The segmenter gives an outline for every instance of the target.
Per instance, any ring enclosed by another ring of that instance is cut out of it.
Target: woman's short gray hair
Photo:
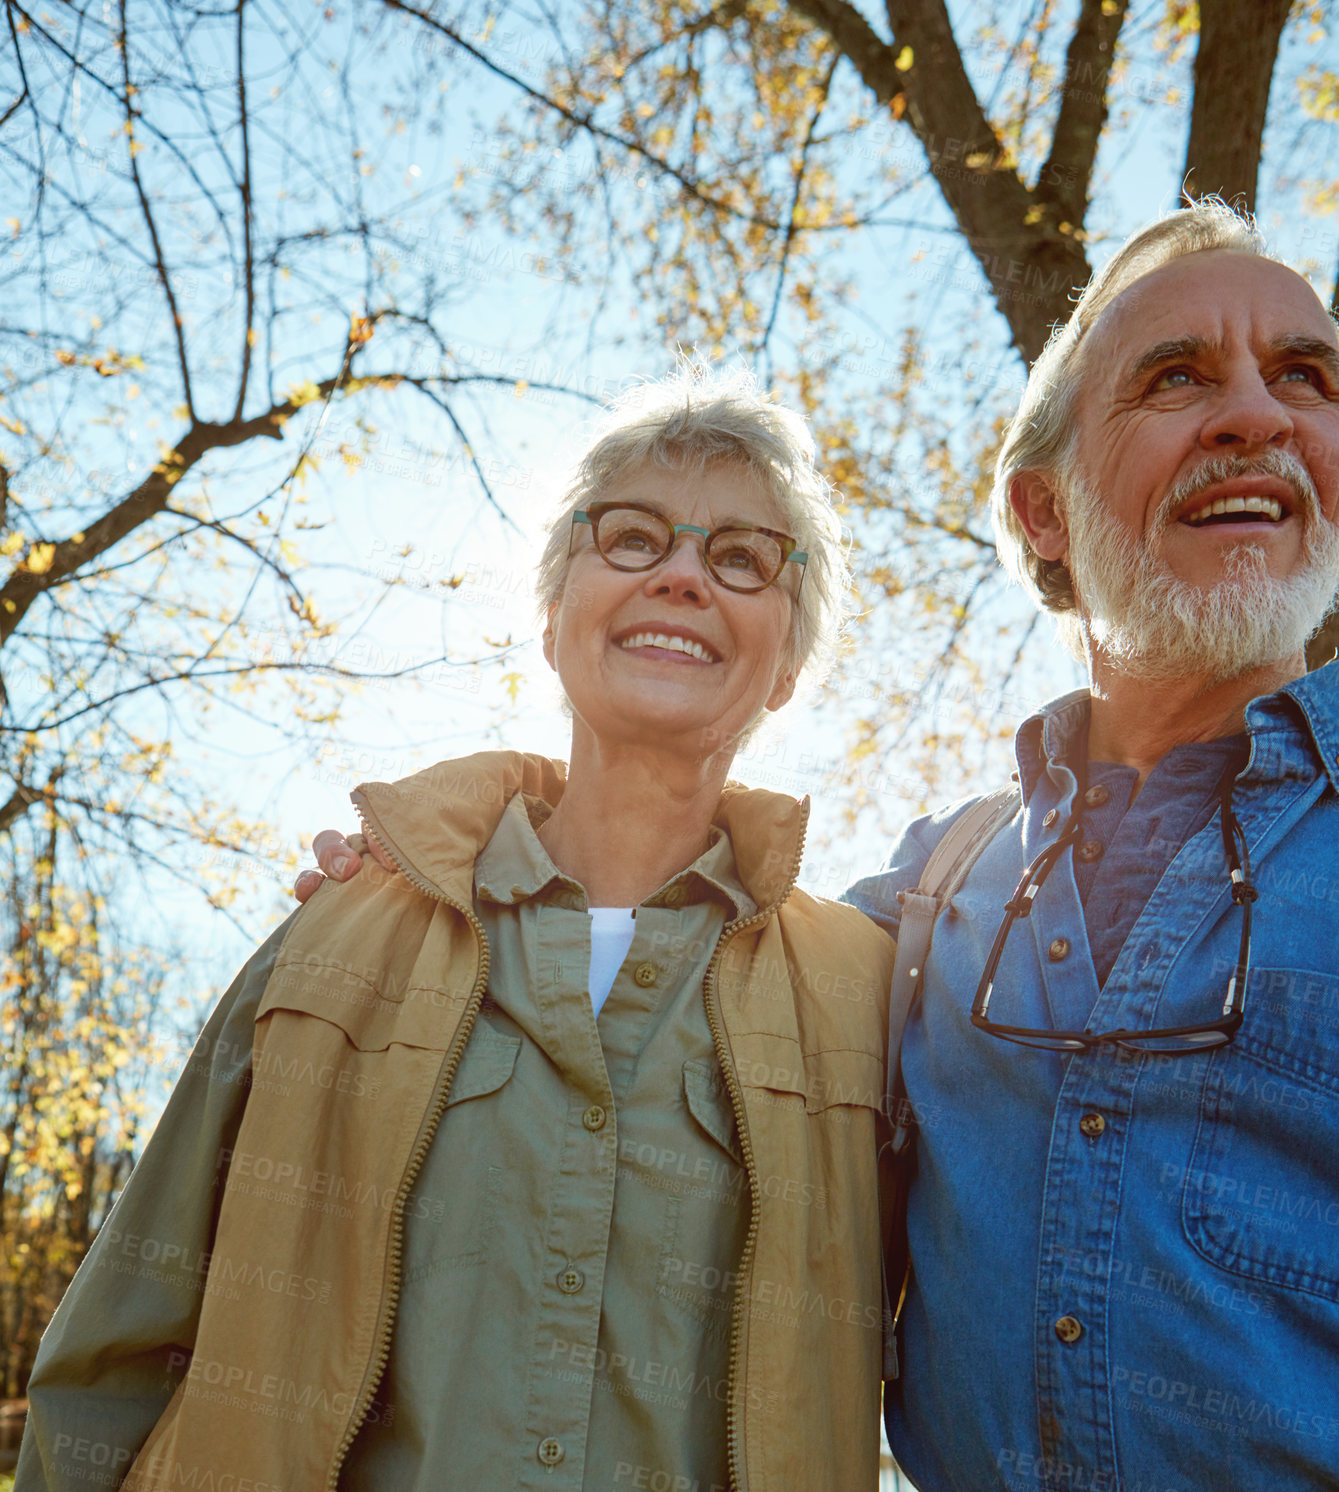
[[[1266,244],[1252,217],[1234,210],[1216,198],[1205,198],[1136,232],[1088,283],[1068,320],[1057,327],[1032,368],[1019,408],[1007,428],[996,464],[991,503],[1000,561],[1045,609],[1059,613],[1073,612],[1076,602],[1070,574],[1065,562],[1044,560],[1033,551],[1009,499],[1010,486],[1017,475],[1031,470],[1048,475],[1057,491],[1067,496],[1076,474],[1077,436],[1074,408],[1084,369],[1082,355],[1086,337],[1105,309],[1136,280],[1185,255],[1222,249],[1269,258]]]
[[[776,504],[786,529],[809,556],[793,617],[790,663],[797,673],[808,667],[811,678],[821,678],[830,666],[845,615],[850,579],[834,490],[817,468],[814,440],[802,416],[765,395],[747,370],[726,370],[686,361],[674,375],[637,384],[612,402],[566,490],[538,566],[537,595],[542,618],[561,597],[568,570],[572,513],[602,498],[622,477],[647,464],[693,475],[719,463],[735,463],[757,476]]]

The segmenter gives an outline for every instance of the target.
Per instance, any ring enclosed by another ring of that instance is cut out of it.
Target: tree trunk
[[[1195,198],[1218,194],[1230,203],[1253,210],[1269,94],[1282,33],[1290,8],[1290,0],[1200,0],[1200,36],[1194,69],[1194,92],[1186,163],[1185,192]]]

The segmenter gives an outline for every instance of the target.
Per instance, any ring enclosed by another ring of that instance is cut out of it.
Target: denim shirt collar
[[[1015,754],[1024,803],[1028,803],[1041,777],[1053,771],[1062,773],[1072,766],[1074,748],[1080,735],[1086,728],[1090,711],[1090,692],[1084,688],[1073,691],[1050,702],[1028,718],[1020,727],[1015,737]],[[1062,791],[1069,784],[1057,782]]]
[[[1251,738],[1251,758],[1245,774],[1252,776],[1313,775],[1317,767],[1327,773],[1332,790],[1339,792],[1339,660],[1295,680],[1276,693],[1257,697],[1246,709],[1246,729]],[[1076,743],[1090,718],[1090,692],[1084,687],[1051,701],[1025,720],[1015,736],[1015,753],[1024,802],[1028,802],[1042,776],[1062,774],[1073,768]]]
[[[1339,792],[1339,662],[1332,662],[1292,682],[1278,693],[1252,702],[1247,711],[1247,726],[1254,734],[1277,721],[1294,730],[1300,715],[1309,743],[1328,777],[1332,790]]]

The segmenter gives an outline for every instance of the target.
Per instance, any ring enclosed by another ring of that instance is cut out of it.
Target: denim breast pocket
[[[1193,1153],[1183,1192],[1183,1224],[1189,1241],[1208,1261],[1241,1276],[1339,1302],[1339,975],[1304,969],[1270,968],[1251,971],[1244,1023],[1234,1042],[1209,1060]]]

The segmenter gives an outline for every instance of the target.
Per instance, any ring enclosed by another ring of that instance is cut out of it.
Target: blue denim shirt
[[[1339,1487],[1339,667],[1332,666],[1252,703],[1246,715],[1250,751],[1232,792],[1259,890],[1245,1020],[1231,1047],[1186,1057],[1134,1055],[1110,1047],[1069,1056],[1014,1046],[972,1028],[968,1012],[1003,908],[1025,865],[1062,829],[1080,787],[1069,756],[1086,720],[1086,695],[1060,700],[1024,726],[1017,741],[1023,812],[986,850],[937,925],[922,997],[902,1046],[905,1084],[920,1125],[908,1223],[914,1271],[905,1311],[904,1376],[888,1404],[889,1436],[898,1460],[924,1492],[1195,1492],[1208,1488],[1252,1492]],[[1029,918],[1015,925],[997,975],[991,1015],[1015,1025],[1148,1028],[1211,1020],[1221,1011],[1241,932],[1216,811],[1181,844],[1162,851],[1167,863],[1099,985],[1070,852],[1060,857]],[[961,803],[911,825],[882,873],[853,886],[847,897],[896,932],[898,890],[911,887]]]

